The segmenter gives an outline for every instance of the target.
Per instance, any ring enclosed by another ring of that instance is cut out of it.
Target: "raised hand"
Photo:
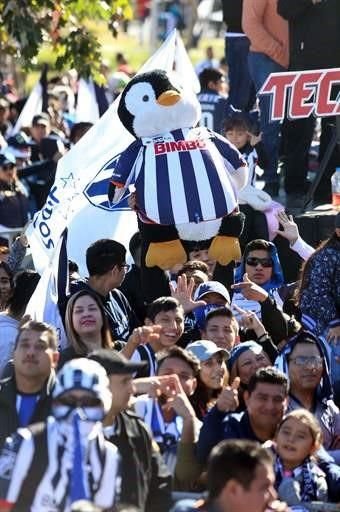
[[[171,282],[170,284],[171,296],[175,298],[179,301],[183,308],[185,313],[189,312],[200,306],[206,305],[206,301],[193,301],[193,293],[195,282],[193,278],[190,278],[189,283],[185,274],[183,274],[177,277],[177,287],[175,288]]]
[[[231,288],[237,291],[240,291],[246,299],[260,302],[264,302],[268,297],[268,293],[261,287],[255,283],[250,280],[246,272],[243,276],[243,280],[242,282],[231,285]]]
[[[292,245],[296,242],[299,237],[299,231],[297,225],[293,219],[292,215],[288,215],[283,211],[281,211],[276,214],[276,217],[283,229],[281,230],[277,230],[276,233],[289,241],[290,245]]]
[[[239,404],[238,391],[240,384],[240,378],[236,377],[230,386],[225,387],[221,392],[217,400],[216,405],[218,409],[222,412],[227,412],[236,410]]]

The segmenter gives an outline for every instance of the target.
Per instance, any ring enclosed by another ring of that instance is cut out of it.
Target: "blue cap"
[[[229,357],[229,353],[228,351],[217,346],[214,342],[207,340],[198,340],[187,345],[186,350],[191,352],[198,358],[200,362],[204,362],[211,358],[214,354],[218,353],[222,354],[226,361]]]
[[[196,301],[199,300],[204,299],[204,295],[206,295],[209,293],[216,293],[220,295],[230,304],[230,297],[229,293],[227,289],[224,285],[217,281],[207,281],[207,282],[200,284],[197,288],[194,294],[194,298]]]
[[[230,371],[237,360],[243,353],[249,350],[256,354],[256,355],[261,353],[263,351],[263,347],[259,344],[254,341],[246,341],[244,342],[239,344],[233,347],[231,351],[230,356],[228,360],[228,370]]]

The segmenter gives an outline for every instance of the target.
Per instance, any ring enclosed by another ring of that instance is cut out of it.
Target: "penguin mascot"
[[[150,267],[157,266],[164,270],[187,261],[186,243],[209,241],[209,258],[225,265],[241,257],[238,237],[242,231],[243,217],[238,210],[237,199],[238,191],[244,187],[248,178],[248,168],[240,153],[220,135],[202,127],[195,128],[201,116],[200,105],[193,91],[180,87],[176,79],[163,70],[154,70],[136,76],[129,82],[122,93],[118,107],[118,115],[123,125],[136,139],[121,155],[113,171],[108,195],[111,203],[118,202],[129,186],[134,184],[136,204],[145,257],[145,266]]]

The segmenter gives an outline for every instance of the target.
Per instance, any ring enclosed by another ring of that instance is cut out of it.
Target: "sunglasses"
[[[260,264],[262,267],[267,268],[274,266],[271,258],[263,258],[251,257],[247,257],[246,260],[246,264],[250,266],[255,267]]]
[[[101,406],[101,402],[98,398],[90,396],[85,396],[80,398],[71,396],[64,396],[66,397],[62,397],[57,400],[60,405],[62,405],[74,408],[79,407],[96,407]]]

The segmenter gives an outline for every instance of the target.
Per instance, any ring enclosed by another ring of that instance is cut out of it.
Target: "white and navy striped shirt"
[[[73,463],[73,444],[72,439],[63,429],[61,424],[50,416],[47,422],[47,447],[48,453],[47,464],[34,494],[33,502],[28,512],[69,512],[71,507],[68,496],[70,476]],[[99,431],[88,439],[85,446],[86,460],[84,466],[87,477],[86,482],[90,497],[94,504],[104,509],[112,507],[115,502],[115,495],[117,487],[115,483],[118,479],[119,456],[117,448],[111,443],[104,440],[103,433]],[[19,430],[7,440],[0,454],[0,504],[6,505],[10,509],[17,501],[23,484],[30,470],[35,450],[34,436],[29,429],[25,428]]]
[[[139,210],[151,220],[159,224],[170,225],[196,223],[220,218],[232,212],[238,203],[235,191],[237,176],[241,168],[247,174],[247,167],[239,152],[222,137],[204,128],[174,130],[158,137],[144,138],[133,143],[121,156],[113,172],[112,182],[118,186],[127,186],[135,183]]]

